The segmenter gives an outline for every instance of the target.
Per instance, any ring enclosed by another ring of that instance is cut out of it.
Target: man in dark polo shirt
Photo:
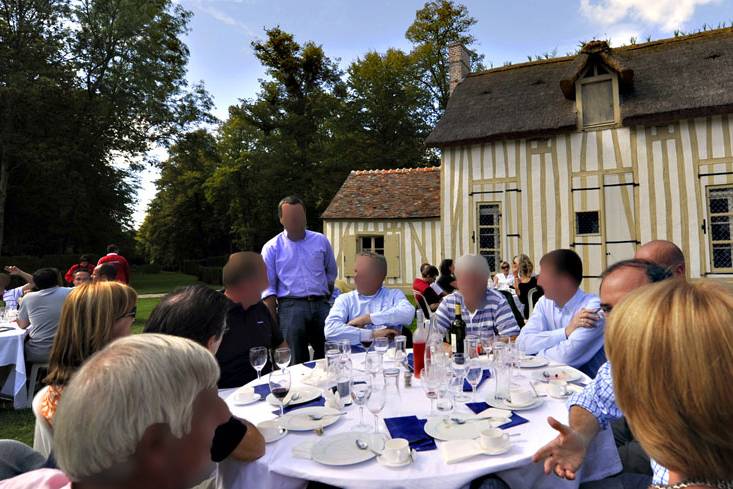
[[[268,285],[266,266],[261,256],[253,252],[239,252],[231,255],[223,269],[224,294],[230,301],[226,319],[227,330],[224,334],[216,356],[221,370],[221,376],[218,384],[219,388],[228,388],[239,387],[257,378],[256,370],[250,365],[249,354],[250,348],[261,346],[271,349],[288,346],[284,339],[276,320],[268,308],[261,300],[261,295]],[[261,373],[269,373],[272,367],[270,359]]]

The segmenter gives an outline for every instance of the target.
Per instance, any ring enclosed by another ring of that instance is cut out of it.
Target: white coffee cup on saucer
[[[547,389],[548,394],[553,397],[558,398],[565,397],[567,394],[567,382],[563,380],[553,379],[548,382]]]
[[[481,448],[485,450],[500,450],[506,448],[509,443],[509,434],[498,428],[492,428],[481,431],[479,441]]]
[[[530,404],[535,401],[535,396],[533,392],[527,389],[511,389],[510,394],[511,404],[517,406],[525,406]]]
[[[382,456],[387,463],[398,464],[406,463],[410,457],[410,449],[408,441],[402,438],[391,439],[385,440]]]

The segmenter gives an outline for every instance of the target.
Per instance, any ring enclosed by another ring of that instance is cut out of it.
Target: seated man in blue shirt
[[[402,327],[410,324],[416,312],[401,290],[382,287],[387,274],[387,263],[384,257],[370,252],[363,252],[356,258],[354,279],[356,290],[338,295],[325,322],[325,336],[327,340],[349,339],[353,345],[357,345],[364,339],[380,337],[391,337],[401,333]],[[380,326],[387,326],[387,328],[372,330],[369,325]]]
[[[544,296],[539,299],[517,341],[518,346],[522,352],[529,354],[538,354],[551,360],[577,368],[593,378],[606,359],[604,351],[604,322],[600,315],[600,300],[596,295],[583,292],[579,287],[582,280],[583,268],[581,259],[573,250],[560,249],[547,253],[540,261],[541,272],[538,279],[538,285],[544,289]]]

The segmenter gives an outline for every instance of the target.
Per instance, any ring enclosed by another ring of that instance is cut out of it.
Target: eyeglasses
[[[130,311],[119,318],[117,319],[131,318],[133,318],[133,320],[136,316],[137,308],[135,305]]]
[[[509,266],[501,266],[501,269],[506,270],[510,269],[509,268]]]
[[[601,304],[601,309],[603,313],[607,315],[608,314],[612,311],[613,306],[612,306],[608,304]]]

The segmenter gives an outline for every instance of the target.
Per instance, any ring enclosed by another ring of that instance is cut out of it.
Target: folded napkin
[[[260,395],[262,400],[263,400],[267,397],[266,396],[270,394],[270,389],[269,384],[260,384],[254,386],[254,392]]]
[[[458,463],[467,460],[483,453],[483,451],[480,446],[478,440],[455,440],[441,443],[440,448],[440,453],[443,460],[446,464]]]
[[[501,429],[506,429],[529,422],[527,419],[520,416],[513,412],[511,414],[510,421],[502,425],[497,427]],[[476,402],[474,403],[466,403],[467,407],[477,415],[490,407],[487,403],[483,402]]]
[[[491,377],[491,375],[490,370],[487,369],[482,371],[482,376],[477,386],[477,389],[481,387],[481,386],[485,381]],[[463,390],[465,392],[472,392],[473,389],[466,379],[465,381],[464,379]]]
[[[307,367],[312,369],[316,367],[316,361],[309,361],[311,362],[306,362],[302,364]]]
[[[283,411],[285,415],[286,414],[292,411],[303,408],[308,407],[321,407],[325,405],[325,400],[323,396],[307,403],[300,404],[288,406],[285,406]],[[271,412],[274,414],[279,415],[280,411],[278,407],[278,409]]]
[[[339,411],[343,409],[345,403],[341,398],[339,393],[331,389],[326,389],[322,392],[324,392],[325,403],[325,407],[333,408]]]
[[[418,451],[424,451],[435,450],[437,447],[434,439],[425,433],[424,426],[427,420],[423,419],[419,419],[415,416],[402,416],[404,417],[385,418],[385,424],[392,438],[403,438],[408,440],[410,447]]]

